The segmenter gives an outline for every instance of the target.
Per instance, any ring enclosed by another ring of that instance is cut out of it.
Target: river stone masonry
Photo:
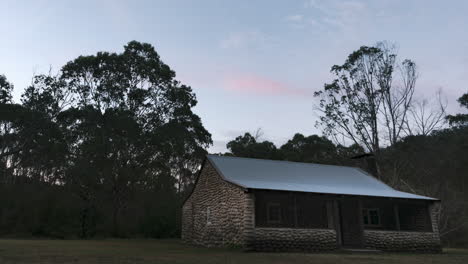
[[[439,234],[438,221],[440,202],[434,202],[429,208],[432,227],[432,232],[397,231],[388,231],[366,230],[364,231],[365,245],[366,247],[386,251],[396,251],[403,252],[401,251],[414,252],[425,252],[438,253],[442,252],[442,248]]]
[[[329,251],[337,248],[336,238],[336,234],[335,230],[329,229],[304,229],[282,228],[255,228],[255,238],[253,250],[260,251],[304,251],[308,252],[317,251]]]
[[[244,230],[244,226],[251,217],[245,215],[249,196],[242,188],[227,182],[222,179],[210,162],[205,162],[193,192],[184,204],[182,210],[182,238],[183,242],[210,247],[235,246],[244,246],[245,237]]]

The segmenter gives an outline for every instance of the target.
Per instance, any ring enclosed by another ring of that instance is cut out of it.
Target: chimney
[[[358,164],[358,166],[362,168],[369,173],[375,177],[378,178],[377,164],[376,163],[375,157],[373,153],[366,153],[351,157],[351,159],[356,160]]]

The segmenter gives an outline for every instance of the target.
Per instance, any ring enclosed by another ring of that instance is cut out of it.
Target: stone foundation
[[[432,232],[404,231],[388,231],[366,230],[364,232],[365,247],[370,248],[388,251],[424,252],[440,253],[442,250],[439,233],[438,224],[437,226],[438,221],[440,202],[436,201],[429,205],[428,209],[432,227]]]
[[[305,229],[283,228],[255,228],[254,233],[254,239],[252,242],[252,249],[256,251],[305,251],[309,252],[314,251],[329,251],[337,248],[336,233],[334,229]]]
[[[438,234],[431,232],[415,232],[393,231],[378,231],[364,230],[365,247],[368,248],[377,249],[387,251],[397,251],[401,252],[405,251],[410,252],[432,252],[434,253],[441,252],[441,246]]]

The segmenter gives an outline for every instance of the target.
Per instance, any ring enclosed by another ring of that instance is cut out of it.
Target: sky
[[[330,67],[335,64],[342,64],[350,53],[363,45],[372,45],[379,41],[389,41],[397,44],[400,59],[410,58],[418,64],[419,77],[416,88],[417,100],[434,98],[435,93],[441,89],[448,104],[448,113],[460,112],[456,99],[468,90],[468,1],[392,0],[345,0],[251,1],[191,0],[151,1],[97,0],[90,1],[0,0],[0,73],[15,85],[14,99],[18,102],[24,88],[29,85],[34,74],[57,72],[64,64],[80,55],[92,55],[99,51],[121,52],[125,44],[132,40],[151,43],[166,64],[176,71],[178,80],[192,87],[197,96],[198,104],[194,109],[213,138],[214,143],[209,152],[224,152],[228,141],[246,132],[254,132],[261,127],[264,139],[281,146],[297,132],[307,135],[321,133],[314,125],[318,117],[313,106],[318,102],[312,95],[331,80]]]

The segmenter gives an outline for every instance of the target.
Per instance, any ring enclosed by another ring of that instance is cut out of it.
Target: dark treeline
[[[278,148],[274,143],[267,140],[261,140],[262,136],[260,128],[254,135],[248,132],[241,136],[236,137],[235,139],[227,143],[227,147],[230,152],[221,155],[266,159],[283,160],[301,162],[307,162],[325,164],[348,165],[357,164],[351,158],[362,154],[365,150],[358,145],[352,145],[348,147],[340,145],[336,145],[331,141],[325,137],[316,135],[306,136],[299,133],[295,134],[292,139],[288,140],[285,144]]]
[[[193,186],[197,172],[212,142],[210,133],[204,128],[199,117],[191,111],[198,102],[190,87],[176,80],[174,71],[164,63],[151,45],[134,41],[127,44],[122,53],[101,52],[91,56],[81,56],[63,66],[58,73],[34,76],[32,84],[24,90],[20,102],[14,102],[12,96],[14,87],[0,74],[0,202],[0,236],[72,238],[112,237],[178,237],[180,228],[180,205]],[[336,78],[315,94],[320,101],[315,110],[321,115],[317,124],[325,136],[296,134],[282,146],[261,139],[261,135],[246,133],[227,143],[228,152],[223,155],[342,165],[360,166],[395,188],[442,199],[440,230],[445,243],[468,243],[468,114],[446,116],[443,100],[422,100],[413,96],[417,77],[416,64],[409,60],[399,62],[393,48],[384,42],[373,47],[362,47],[350,55],[343,65],[335,65],[331,69]],[[468,109],[468,93],[459,98],[460,105]],[[358,159],[350,159],[365,153],[370,154]]]
[[[199,117],[191,111],[197,102],[191,88],[177,81],[173,70],[161,61],[159,56],[151,45],[133,41],[127,44],[122,53],[100,52],[92,56],[81,56],[63,66],[57,75],[39,75],[34,77],[33,82],[22,94],[21,103],[12,102],[12,87],[4,76],[0,76],[0,172],[0,235],[13,235],[62,237],[127,236],[170,237],[177,235],[181,196],[193,182],[195,173],[206,153],[206,147],[212,143],[211,136],[204,128]]]

